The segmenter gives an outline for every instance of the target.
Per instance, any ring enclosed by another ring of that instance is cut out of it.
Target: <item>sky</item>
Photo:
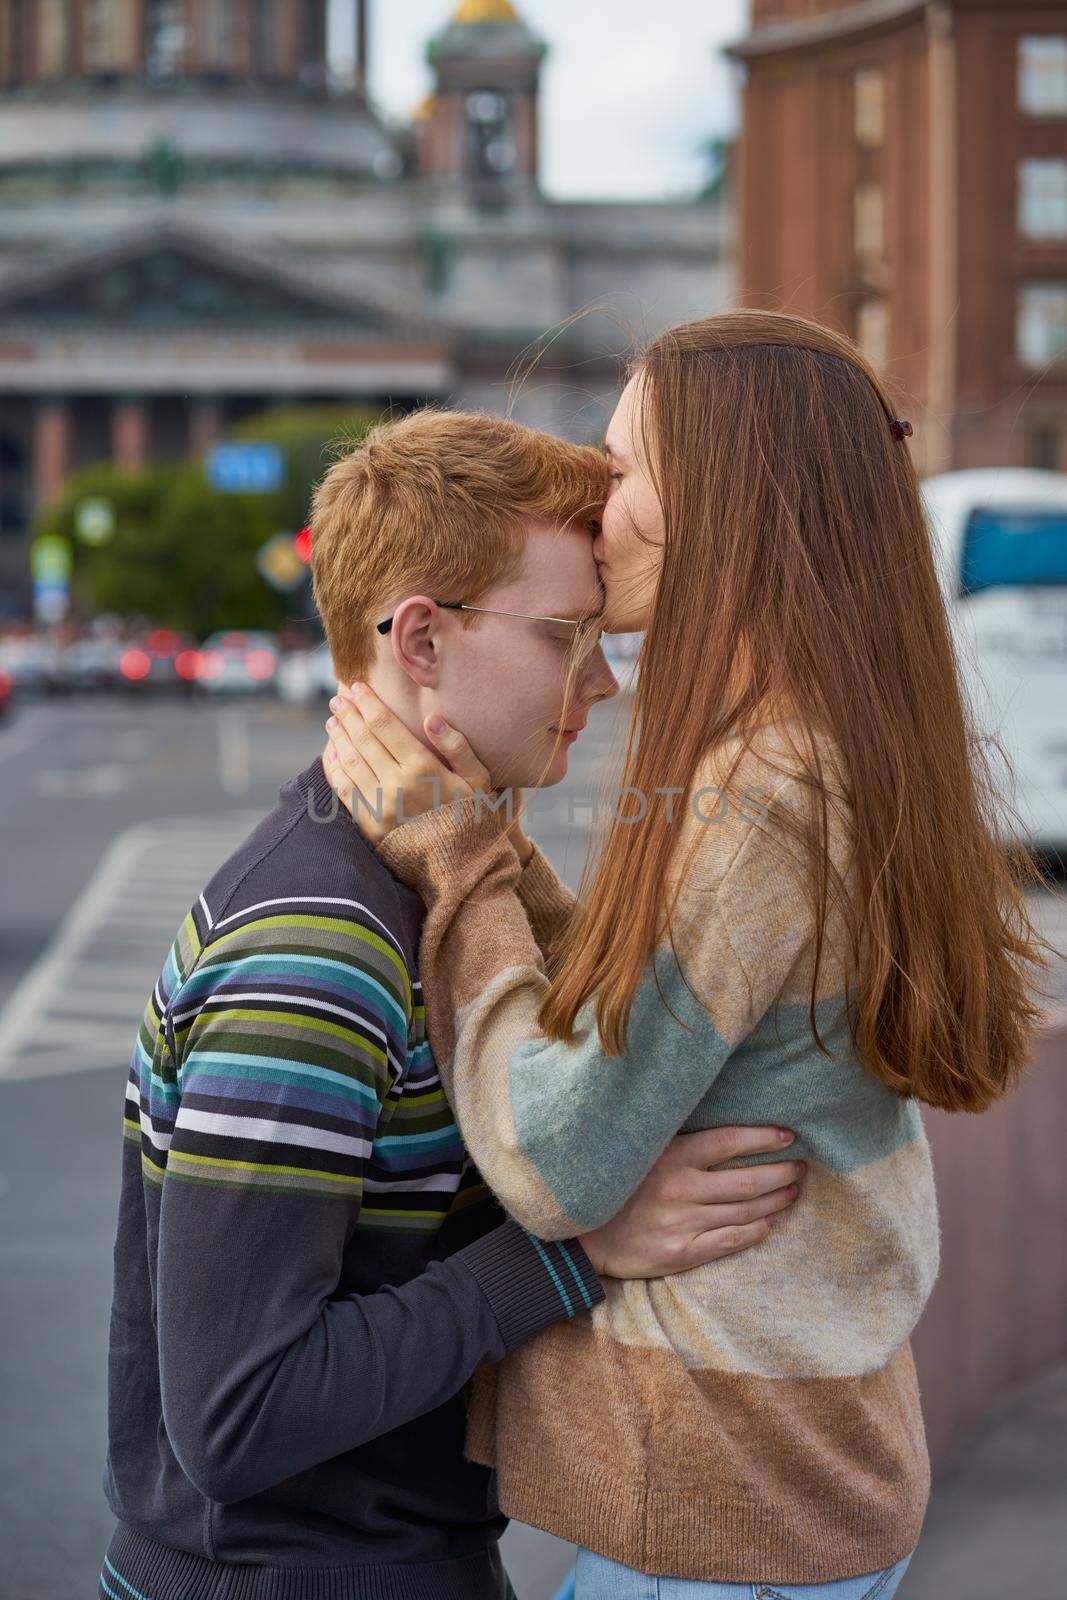
[[[699,187],[705,171],[699,152],[702,142],[735,128],[737,117],[737,69],[718,54],[722,45],[745,34],[748,0],[515,0],[522,18],[551,46],[542,79],[542,184],[552,197],[662,197],[689,194]],[[385,115],[406,120],[432,85],[424,57],[425,42],[448,21],[454,0],[370,0],[370,83],[373,98]],[[354,30],[352,0],[330,0],[330,59],[335,72],[350,68]]]

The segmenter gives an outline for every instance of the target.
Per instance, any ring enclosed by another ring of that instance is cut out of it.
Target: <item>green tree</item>
[[[201,460],[129,470],[106,464],[93,465],[72,476],[61,495],[38,513],[34,532],[59,535],[71,541],[74,554],[72,585],[76,607],[89,614],[105,611],[146,618],[202,637],[221,628],[275,628],[285,620],[290,605],[263,579],[255,563],[258,548],[277,531],[297,532],[307,521],[313,488],[337,455],[359,443],[379,414],[368,409],[325,407],[276,408],[246,419],[229,433],[232,439],[277,444],[285,454],[285,483],[276,493],[264,495],[222,493],[212,488]],[[75,534],[77,507],[90,496],[108,500],[115,512],[115,532],[105,544],[89,548]],[[310,604],[303,595],[296,603],[299,611],[309,611]]]
[[[737,141],[735,137],[716,135],[704,140],[697,149],[705,164],[705,175],[697,197],[702,200],[722,200],[730,195],[737,156]]]
[[[85,469],[70,479],[63,493],[39,514],[35,531],[61,535],[72,542],[74,557],[72,583],[76,607],[90,614],[103,611],[142,617],[201,636],[222,627],[273,627],[284,617],[283,599],[262,580],[255,566],[255,552],[275,528],[261,497],[221,494],[210,488],[199,465],[151,466],[132,471],[101,464]],[[115,511],[115,532],[105,544],[94,548],[81,544],[74,531],[78,504],[89,496],[107,499]]]
[[[313,490],[337,456],[357,446],[372,426],[380,419],[381,413],[368,408],[323,406],[279,407],[255,414],[229,430],[228,439],[274,444],[281,449],[286,459],[286,477],[284,487],[276,494],[265,497],[275,521],[275,528],[296,531],[307,524]]]

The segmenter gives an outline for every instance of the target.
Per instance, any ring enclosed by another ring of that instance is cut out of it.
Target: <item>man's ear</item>
[[[404,600],[395,612],[389,637],[395,661],[409,678],[423,688],[439,687],[441,638],[443,617],[440,610],[429,597],[419,595]]]

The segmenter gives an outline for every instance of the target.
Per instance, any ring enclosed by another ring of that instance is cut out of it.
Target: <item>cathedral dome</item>
[[[454,24],[511,23],[521,22],[521,18],[509,0],[462,0],[453,14],[452,20]]]
[[[10,0],[8,33],[0,36],[0,185],[9,192],[58,184],[64,188],[145,182],[157,188],[178,187],[184,182],[297,179],[379,180],[397,177],[405,167],[405,141],[382,123],[360,94],[329,86],[326,51],[326,0],[307,0],[298,10],[283,0],[254,0],[254,28],[248,29],[242,0],[88,0],[76,8],[61,0]]]

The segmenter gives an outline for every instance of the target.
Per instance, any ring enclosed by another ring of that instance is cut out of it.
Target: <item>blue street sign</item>
[[[52,624],[62,621],[68,613],[70,600],[70,586],[69,579],[58,580],[34,578],[34,612],[37,621]]]
[[[285,460],[282,450],[275,445],[258,443],[224,443],[211,448],[206,459],[207,476],[212,487],[221,492],[270,493],[281,488],[285,477]]]

